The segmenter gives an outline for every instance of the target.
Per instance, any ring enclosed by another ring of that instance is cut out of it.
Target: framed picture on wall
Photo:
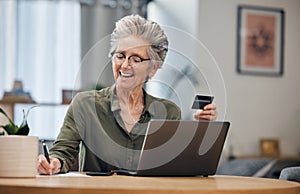
[[[237,35],[237,71],[242,74],[249,74],[264,75],[279,76],[283,75],[283,64],[284,30],[284,11],[281,9],[277,9],[260,7],[240,5],[238,8]]]
[[[260,143],[261,156],[266,157],[279,157],[280,155],[279,140],[277,139],[262,139],[261,138]]]

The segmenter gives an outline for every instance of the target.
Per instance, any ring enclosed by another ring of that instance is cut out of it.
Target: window
[[[54,105],[44,106],[37,108],[30,114],[28,122],[31,128],[30,135],[35,135],[47,139],[54,139],[56,136],[62,123],[67,107],[66,105],[58,106],[55,104],[62,103],[62,89],[78,89],[77,83],[80,84],[80,72],[79,74],[81,55],[80,34],[81,28],[80,19],[80,5],[78,1],[74,0],[0,0],[0,99],[5,91],[11,91],[14,80],[22,80],[25,92],[30,92],[33,99],[38,103],[55,103]],[[31,105],[16,105],[15,110],[15,120],[18,125],[22,120],[22,109],[27,110]]]
[[[22,80],[25,90],[29,91],[34,100],[38,102],[50,102],[61,103],[61,97],[62,89],[73,89],[77,87],[76,83],[80,81],[79,73],[80,63],[80,5],[78,1],[62,0],[58,1],[44,0],[5,0],[0,2],[0,66],[1,70],[0,81],[0,92],[11,89],[14,79]]]

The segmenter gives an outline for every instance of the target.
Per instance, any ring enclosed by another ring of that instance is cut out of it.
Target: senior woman
[[[118,169],[124,169],[135,170],[138,164],[138,160],[148,122],[152,119],[164,119],[181,120],[181,112],[179,107],[169,100],[157,98],[146,93],[143,87],[145,83],[155,75],[157,71],[162,65],[168,49],[168,41],[166,36],[160,26],[156,23],[145,19],[137,15],[131,15],[123,18],[116,23],[116,26],[111,36],[111,53],[115,84],[110,87],[97,91],[89,91],[80,93],[76,95],[69,107],[59,134],[50,151],[50,165],[43,155],[39,155],[38,173],[43,174],[53,174],[61,172],[66,172],[70,170],[78,154],[80,159],[79,166],[79,171],[108,171]],[[217,116],[216,106],[213,104],[209,104],[202,110],[198,110],[194,115],[195,119],[215,120]]]

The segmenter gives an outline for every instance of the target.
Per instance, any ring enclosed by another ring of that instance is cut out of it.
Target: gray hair
[[[160,68],[165,59],[168,49],[168,42],[167,37],[164,32],[159,25],[155,22],[146,19],[138,15],[130,15],[124,17],[117,22],[116,21],[116,26],[114,30],[111,35],[111,39],[110,41],[111,45],[110,52],[110,57],[116,49],[118,44],[119,39],[126,37],[131,35],[139,37],[149,42],[151,46],[149,47],[148,54],[150,58],[155,60],[159,64]]]

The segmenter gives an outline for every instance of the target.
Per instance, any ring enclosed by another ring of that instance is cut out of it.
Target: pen
[[[46,158],[49,164],[50,164],[50,160],[48,150],[48,148],[45,142],[43,141],[42,143],[44,155]]]

